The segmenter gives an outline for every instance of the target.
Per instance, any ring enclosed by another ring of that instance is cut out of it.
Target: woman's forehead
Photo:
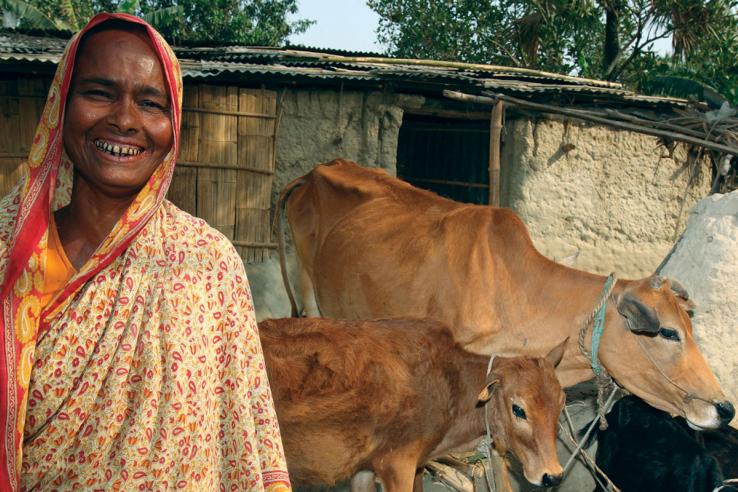
[[[118,85],[136,85],[154,86],[165,95],[169,92],[166,88],[166,79],[163,67],[159,59],[144,32],[140,32],[117,29],[111,29],[92,33],[85,39],[86,43],[80,47],[75,64],[73,86],[88,79],[105,80]]]
[[[131,25],[131,29],[123,29],[118,27],[90,32],[85,34],[80,43],[77,56],[78,63],[84,56],[88,56],[95,51],[102,51],[113,49],[124,51],[144,51],[158,59],[152,43],[144,29],[136,25]]]

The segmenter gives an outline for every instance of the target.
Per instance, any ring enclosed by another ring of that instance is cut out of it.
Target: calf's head
[[[509,450],[521,462],[526,480],[535,485],[549,487],[558,484],[561,480],[563,472],[556,453],[556,440],[558,420],[565,401],[565,396],[554,370],[562,359],[567,339],[543,358],[519,357],[496,357],[485,387],[478,396],[479,404],[487,404],[489,421],[495,448],[503,457]]]
[[[655,275],[646,279],[624,283],[614,296],[615,304],[607,314],[608,322],[603,334],[599,354],[605,367],[620,385],[660,410],[684,417],[694,429],[715,428],[730,421],[735,413],[733,405],[727,401],[714,375],[694,341],[689,313],[695,308],[685,289],[676,282]]]

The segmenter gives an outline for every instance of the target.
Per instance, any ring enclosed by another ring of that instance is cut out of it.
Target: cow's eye
[[[669,328],[661,328],[659,331],[659,335],[663,338],[672,341],[680,341],[680,337],[678,332],[676,330]]]
[[[525,420],[527,420],[527,417],[525,411],[519,406],[513,403],[512,407],[512,411],[514,415],[518,418]]]

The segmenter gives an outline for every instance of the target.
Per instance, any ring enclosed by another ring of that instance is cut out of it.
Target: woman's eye
[[[163,110],[163,105],[155,101],[147,100],[146,100],[142,102],[143,106],[151,108]]]
[[[98,89],[91,89],[84,91],[82,94],[96,98],[100,98],[109,99],[112,97],[110,93],[106,91]]]
[[[680,337],[677,331],[673,329],[667,328],[661,328],[659,331],[659,335],[663,338],[672,341],[680,341]]]
[[[168,107],[164,104],[156,101],[150,100],[145,100],[140,104],[146,109],[159,111],[163,113],[168,113]]]
[[[523,420],[527,420],[527,417],[525,411],[519,406],[513,403],[512,407],[512,411],[514,415],[518,418]]]

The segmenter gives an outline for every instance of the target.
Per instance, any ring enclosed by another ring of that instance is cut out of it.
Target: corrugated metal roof
[[[375,56],[368,57],[338,50],[321,51],[310,49],[234,46],[216,47],[174,47],[181,62],[184,77],[190,79],[209,79],[218,78],[226,80],[262,78],[277,82],[281,80],[314,80],[326,84],[350,81],[378,86],[390,83],[404,91],[429,90],[447,85],[473,93],[480,93],[485,90],[513,93],[520,97],[542,100],[548,97],[566,97],[574,105],[580,98],[589,101],[594,97],[614,104],[683,107],[686,101],[675,98],[644,96],[622,88],[619,84],[519,68],[427,60],[398,59]],[[67,42],[64,38],[45,35],[30,35],[8,30],[0,30],[0,63],[12,63],[25,65],[58,63]]]

